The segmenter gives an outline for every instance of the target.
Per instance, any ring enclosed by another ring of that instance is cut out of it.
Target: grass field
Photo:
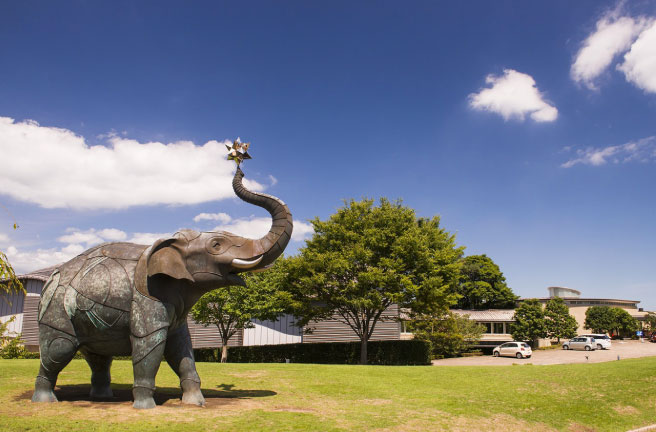
[[[656,357],[592,364],[537,366],[526,364],[503,367],[403,367],[280,364],[232,364],[200,363],[198,367],[208,405],[204,408],[181,405],[177,378],[164,362],[157,377],[157,408],[140,412],[131,408],[132,367],[129,361],[115,361],[112,368],[114,401],[92,402],[88,399],[90,372],[84,360],[75,360],[61,373],[56,393],[62,402],[55,404],[31,404],[30,400],[34,378],[38,368],[38,360],[0,360],[0,427],[2,431],[14,430],[81,431],[85,430],[260,431],[353,431],[376,430],[387,431],[470,430],[512,431],[517,430],[622,431],[656,423]]]

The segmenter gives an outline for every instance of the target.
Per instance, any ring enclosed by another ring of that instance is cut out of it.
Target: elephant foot
[[[205,406],[205,398],[199,390],[192,392],[183,392],[182,401],[183,404],[188,404],[192,405],[201,406],[201,407]]]
[[[33,402],[45,402],[47,403],[58,402],[58,400],[52,390],[35,390],[31,400]]]
[[[33,402],[47,402],[45,403],[59,402],[55,395],[52,388],[52,384],[47,380],[41,377],[38,377],[35,384],[35,390],[31,400]]]
[[[110,385],[106,385],[108,386],[92,386],[90,393],[90,397],[94,399],[106,399],[113,398],[113,393],[111,388]]]
[[[182,391],[183,389],[182,403],[187,404],[201,406],[205,406],[205,399],[201,392],[199,383],[191,380],[183,380],[181,383]]]
[[[153,398],[154,391],[150,389],[142,387],[134,387],[133,390],[133,395],[134,399],[133,408],[138,409],[150,409],[155,408],[156,404]]]

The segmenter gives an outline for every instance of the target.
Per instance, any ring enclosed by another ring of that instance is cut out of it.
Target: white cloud
[[[112,228],[98,230],[93,228],[83,231],[76,228],[68,228],[65,235],[61,236],[57,240],[65,245],[61,247],[23,251],[13,246],[7,247],[7,255],[11,264],[18,273],[24,273],[66,262],[88,249],[98,244],[109,241],[127,241],[133,243],[147,245],[152,244],[157,239],[170,237],[171,233],[133,233],[130,237],[123,231]]]
[[[9,236],[3,233],[0,233],[0,245],[2,245],[8,243],[10,240]]]
[[[108,241],[121,241],[127,239],[127,234],[120,230],[112,228],[99,230],[91,229],[84,231],[82,231],[76,228],[69,228],[65,231],[69,234],[62,236],[57,239],[59,242],[73,244],[81,244],[83,243],[90,247],[97,244]]]
[[[569,168],[578,164],[597,166],[604,165],[608,163],[618,164],[632,162],[648,162],[656,160],[656,136],[651,136],[639,140],[619,145],[600,148],[589,148],[582,150],[577,150],[577,157],[560,165],[564,168]]]
[[[10,246],[7,251],[7,256],[15,271],[20,274],[55,265],[68,261],[85,250],[85,248],[78,244],[71,244],[62,248],[40,249],[25,252],[19,251],[15,246]]]
[[[82,137],[67,129],[41,126],[32,120],[17,122],[10,118],[0,116],[0,150],[3,160],[11,161],[0,169],[0,191],[18,200],[37,204],[45,208],[63,208],[87,209],[96,208],[116,209],[139,205],[171,204],[176,205],[195,204],[234,196],[231,184],[235,164],[227,160],[224,142],[210,141],[199,147],[186,140],[167,144],[156,142],[141,143],[112,134],[107,137],[107,146],[89,146]],[[252,180],[244,179],[244,184],[251,190],[260,191],[264,186]]]
[[[618,56],[624,53],[623,63],[614,65],[616,69],[623,72],[626,80],[646,92],[656,92],[656,43],[656,18],[640,16],[638,17],[620,16],[621,4],[617,9],[608,13],[597,21],[595,30],[583,42],[576,56],[571,68],[571,76],[573,80],[591,89],[597,89],[595,81],[603,73],[607,70]]]
[[[127,234],[120,230],[112,228],[104,229],[97,232],[100,237],[107,241],[123,241],[127,238]]]
[[[615,57],[628,49],[645,25],[645,19],[636,19],[624,16],[619,18],[615,17],[616,13],[614,12],[601,18],[596,24],[596,30],[587,37],[577,54],[571,69],[572,80],[583,84],[592,89],[596,88],[594,80],[607,69]]]
[[[616,68],[624,73],[626,80],[646,92],[656,93],[656,20],[653,20],[648,28],[640,34],[638,38],[632,45],[629,51],[625,54],[623,63]]]
[[[314,234],[314,230],[312,225],[308,223],[298,221],[294,221],[294,229],[292,235],[292,241],[302,241],[307,239]]]
[[[227,214],[222,212],[220,213],[200,213],[192,219],[197,223],[203,220],[217,221],[221,223],[226,223],[230,222],[232,218]]]
[[[214,228],[213,231],[227,231],[240,236],[257,239],[266,235],[271,227],[271,217],[252,217],[250,218],[241,218],[232,220],[230,223],[220,225]],[[294,226],[291,241],[303,241],[314,232],[312,225],[301,221],[294,221]]]
[[[134,233],[132,237],[127,242],[138,244],[149,245],[153,243],[157,240],[163,238],[168,238],[172,236],[172,233]]]
[[[556,120],[559,112],[555,107],[546,102],[536,86],[535,80],[529,75],[510,69],[505,69],[502,76],[488,75],[485,82],[492,87],[482,89],[479,93],[474,93],[469,95],[470,106],[475,109],[496,113],[500,115],[506,120],[513,118],[523,121],[527,113],[535,122],[550,122]]]

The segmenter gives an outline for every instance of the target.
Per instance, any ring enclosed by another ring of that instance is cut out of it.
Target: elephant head
[[[242,183],[244,174],[238,167],[232,183],[236,195],[247,202],[266,209],[272,216],[272,226],[268,233],[260,239],[249,239],[223,231],[213,232],[199,232],[191,230],[181,230],[172,237],[158,240],[146,253],[148,276],[163,274],[181,280],[187,280],[195,284],[206,285],[216,288],[229,285],[244,285],[244,281],[237,273],[265,269],[283,252],[291,237],[293,228],[292,216],[286,204],[276,197],[265,194],[249,191]]]

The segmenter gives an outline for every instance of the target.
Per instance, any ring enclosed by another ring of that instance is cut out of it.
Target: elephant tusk
[[[260,257],[254,260],[250,261],[234,258],[231,263],[233,267],[241,269],[249,269],[259,264],[263,257],[264,256],[260,256]]]

